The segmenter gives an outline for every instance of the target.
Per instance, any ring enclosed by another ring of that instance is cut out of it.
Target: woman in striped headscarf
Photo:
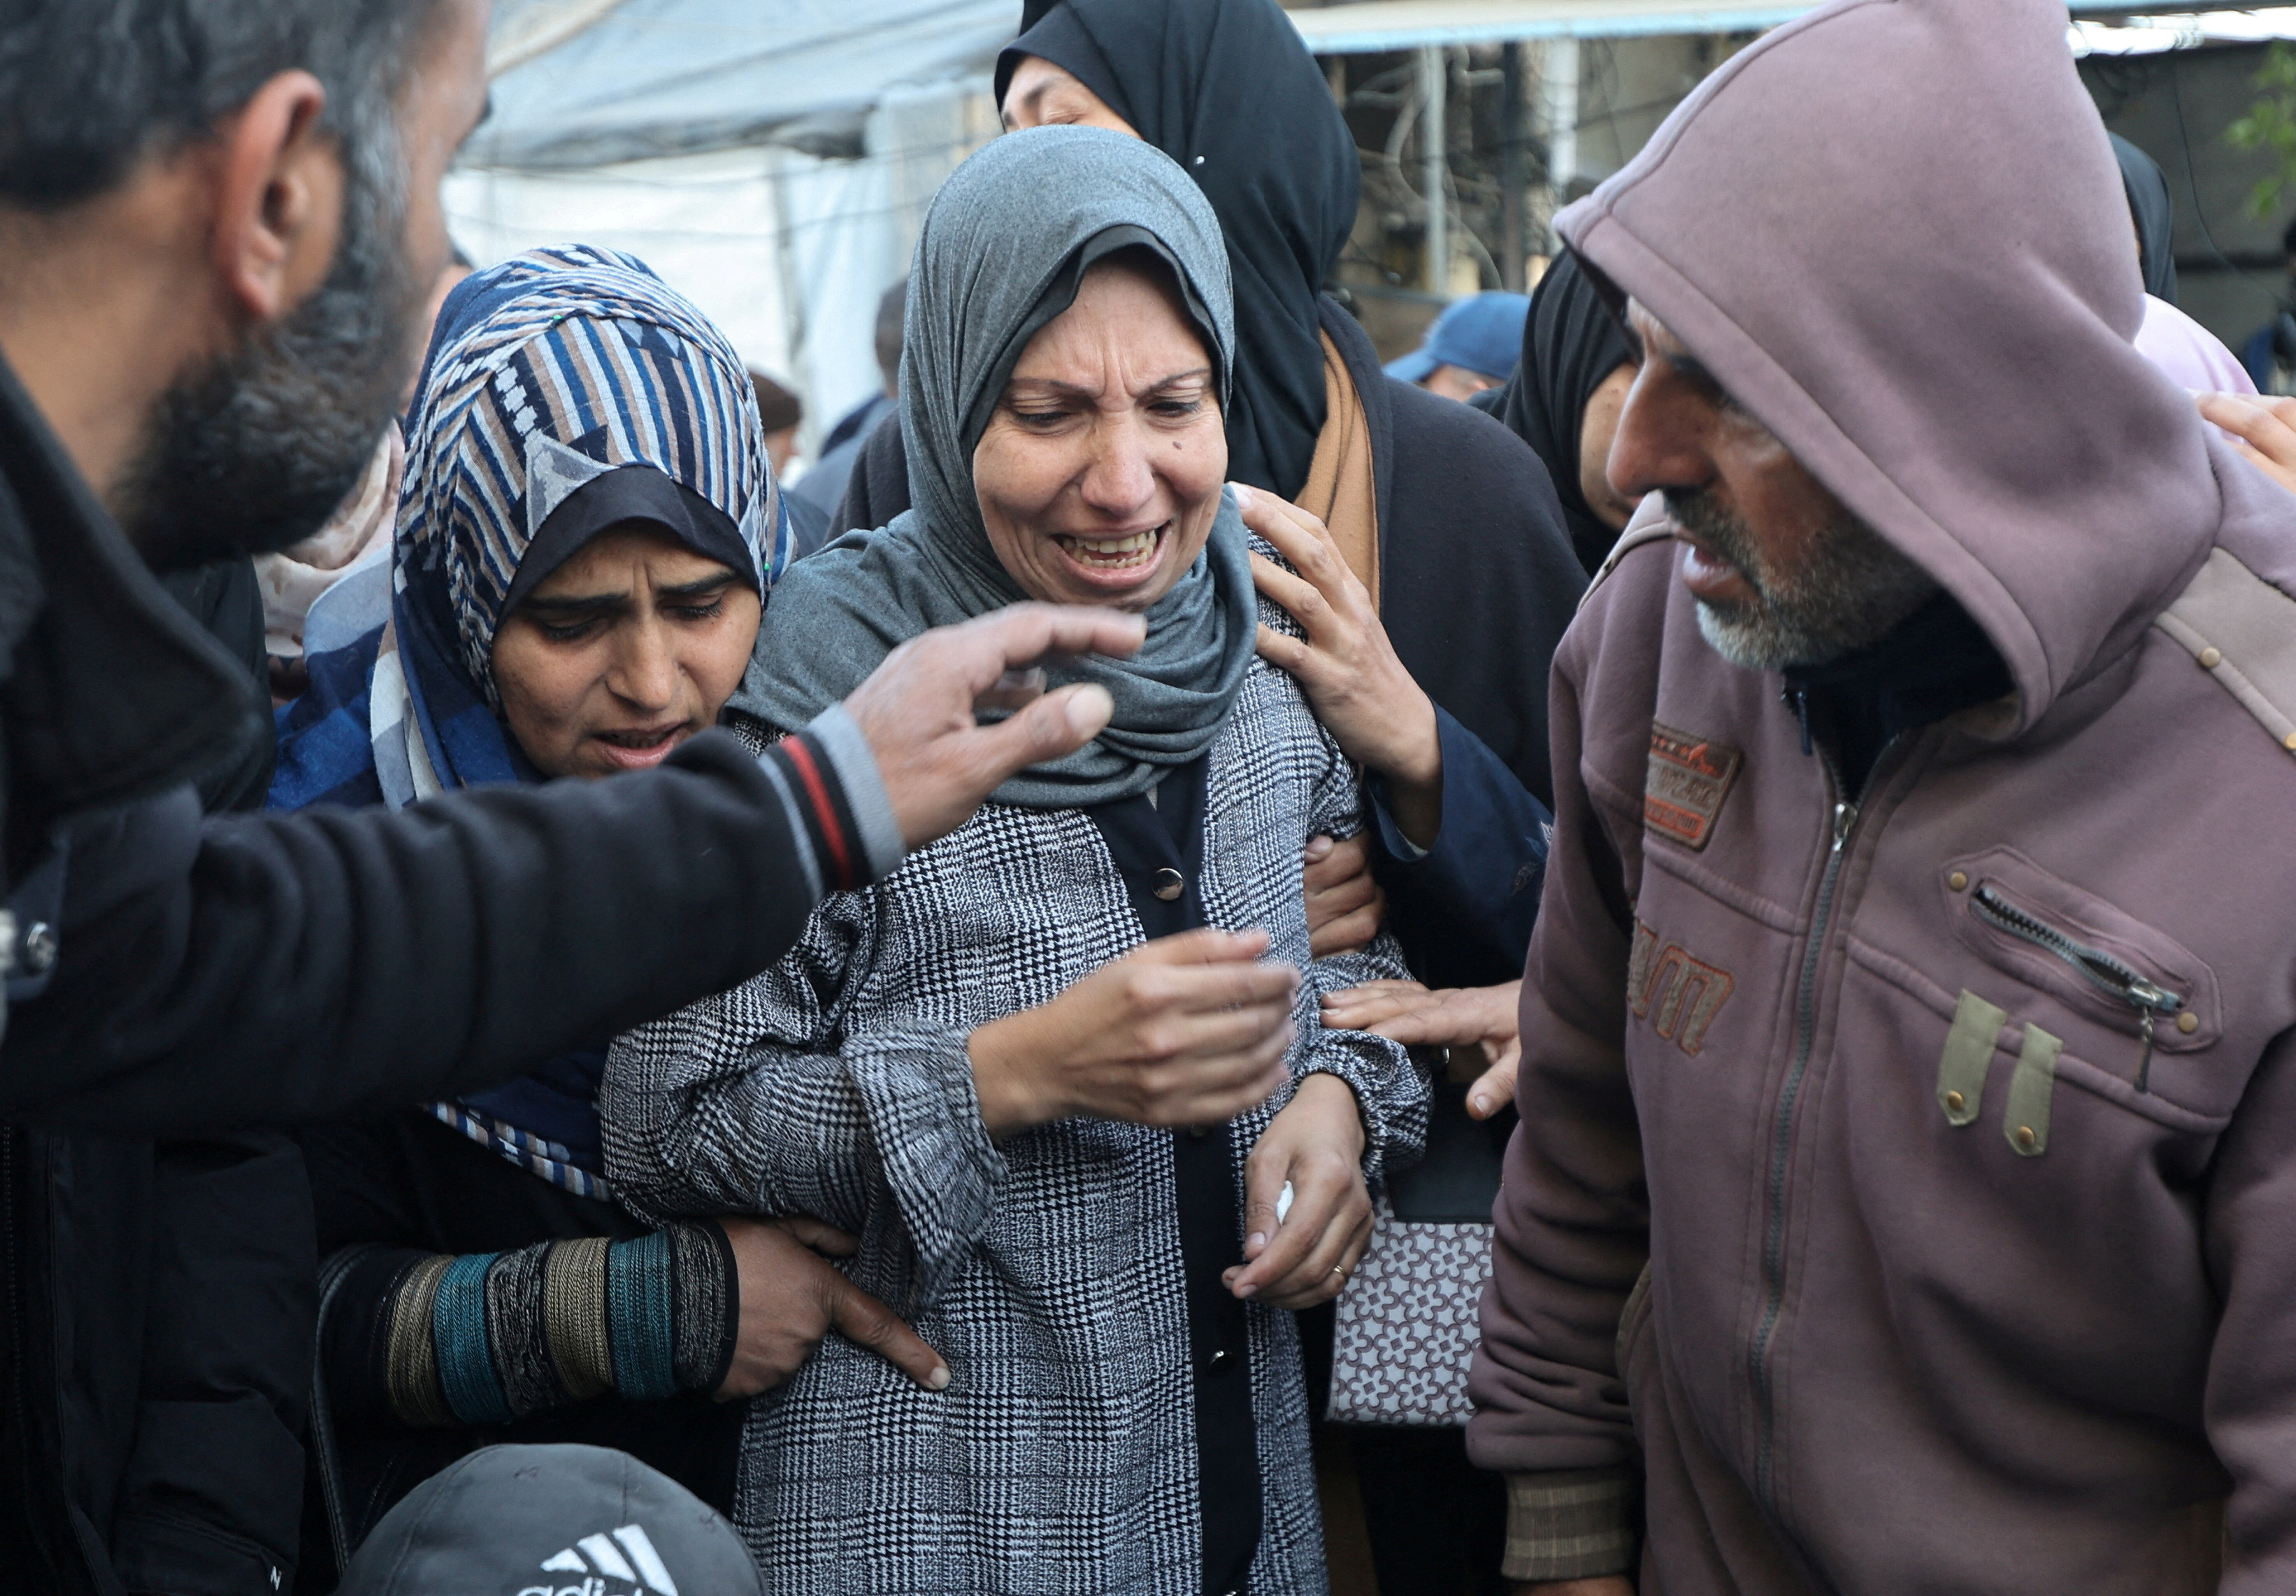
[[[409,420],[390,619],[355,644],[310,660],[311,692],[283,712],[272,805],[410,803],[455,787],[602,775],[656,764],[683,740],[715,724],[749,662],[766,593],[788,539],[746,369],[715,326],[633,258],[568,246],[533,251],[471,277],[443,307]],[[339,1557],[403,1491],[463,1450],[498,1440],[587,1440],[634,1452],[722,1503],[728,1495],[734,1412],[707,1399],[750,1395],[786,1377],[832,1321],[864,1333],[890,1323],[890,1353],[923,1379],[939,1360],[807,1248],[851,1245],[802,1219],[777,1225],[740,1217],[651,1229],[625,1214],[601,1174],[595,1095],[603,1053],[564,1055],[528,1078],[485,1093],[316,1132],[305,1139],[324,1265],[317,1441]]]

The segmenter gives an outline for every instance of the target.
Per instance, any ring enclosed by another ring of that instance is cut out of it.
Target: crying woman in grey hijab
[[[1357,776],[1292,680],[1255,653],[1256,626],[1292,624],[1254,596],[1245,530],[1224,478],[1234,332],[1227,258],[1207,201],[1171,159],[1139,141],[1089,127],[1049,127],[998,139],[961,167],[934,199],[914,258],[900,388],[913,509],[796,565],[775,590],[748,681],[732,706],[761,739],[808,720],[911,636],[1022,600],[1119,605],[1146,616],[1147,643],[1135,658],[1070,666],[1114,700],[1109,729],[1078,756],[1021,773],[969,823],[874,887],[829,897],[797,951],[772,971],[617,1044],[601,1100],[613,1179],[642,1211],[815,1215],[863,1238],[849,1272],[902,1311],[947,1360],[945,1392],[908,1386],[857,1345],[832,1338],[783,1392],[749,1414],[737,1520],[785,1590],[1323,1591],[1325,1582],[1294,1312],[1331,1300],[1357,1265],[1373,1224],[1367,1183],[1418,1155],[1428,1088],[1398,1044],[1317,1023],[1322,994],[1405,971],[1391,937],[1339,957],[1311,958],[1300,884],[1304,844],[1359,828]]]

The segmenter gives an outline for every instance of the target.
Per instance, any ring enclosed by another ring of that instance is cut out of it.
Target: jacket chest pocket
[[[1937,1099],[1949,1123],[1961,1125],[1977,1118],[1996,1044],[2013,1044],[2017,1062],[2008,1082],[2003,1129],[2013,1149],[2029,1157],[2046,1151],[2056,1076],[2062,1068],[2143,1113],[2184,1125],[2193,1113],[2211,1118],[2230,1110],[2182,1060],[2213,1046],[2222,1035],[2223,1011],[2215,975],[2204,962],[2172,937],[2048,872],[2013,849],[2003,847],[1949,861],[1938,874],[1938,888],[1955,940],[2007,981],[1979,977],[1964,988],[1939,1060]]]

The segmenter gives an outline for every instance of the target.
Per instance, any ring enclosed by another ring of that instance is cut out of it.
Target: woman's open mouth
[[[1054,541],[1074,565],[1095,577],[1135,577],[1153,569],[1173,525],[1168,520],[1152,528],[1133,532],[1091,536],[1073,534],[1054,534]]]
[[[590,734],[608,764],[623,768],[648,768],[662,761],[688,730],[687,722],[682,721],[657,726],[595,731]]]

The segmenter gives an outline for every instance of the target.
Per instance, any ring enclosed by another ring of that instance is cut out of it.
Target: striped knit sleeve
[[[899,867],[906,850],[875,758],[862,732],[841,705],[835,705],[801,730],[773,743],[759,756],[761,766],[779,793],[817,900],[831,892],[852,890],[885,878]]]
[[[1630,1572],[1636,1561],[1636,1482],[1630,1471],[1598,1469],[1506,1476],[1509,1507],[1502,1579],[1524,1583],[1580,1580]]]
[[[331,1292],[323,1338],[328,1387],[338,1411],[383,1413],[414,1428],[498,1425],[609,1395],[641,1401],[718,1388],[730,1370],[738,1332],[738,1280],[734,1254],[720,1225],[683,1223],[627,1242],[589,1239],[546,1242],[502,1253],[445,1256],[375,1249],[353,1263],[340,1290]]]

